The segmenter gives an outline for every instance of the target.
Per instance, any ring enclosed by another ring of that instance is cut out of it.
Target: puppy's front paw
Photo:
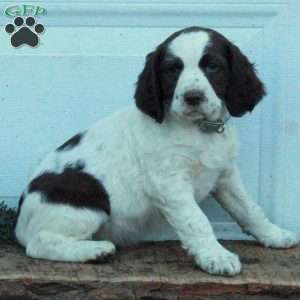
[[[286,230],[284,230],[276,226],[274,226],[267,234],[265,233],[262,238],[258,239],[265,247],[276,248],[289,248],[295,246],[299,241],[296,234],[290,231]]]
[[[203,249],[200,253],[196,258],[196,263],[205,271],[211,274],[218,275],[233,276],[241,272],[241,264],[239,258],[236,254],[232,253],[221,246],[222,245],[218,246],[213,248]]]

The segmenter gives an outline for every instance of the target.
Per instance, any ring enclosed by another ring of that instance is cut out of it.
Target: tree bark
[[[282,299],[295,300],[300,300],[300,246],[287,250],[276,250],[263,248],[254,242],[244,241],[234,241],[222,242],[229,249],[239,254],[243,264],[243,271],[240,275],[233,277],[211,276],[201,271],[180,247],[179,242],[166,242],[144,243],[134,247],[119,249],[112,261],[102,264],[87,264],[54,262],[29,258],[25,256],[23,249],[13,244],[0,244],[0,299],[6,300],[15,299],[36,299],[40,300],[47,299],[55,300],[68,299],[114,299],[129,300],[133,299],[150,300],[247,300],[249,299],[264,300]]]

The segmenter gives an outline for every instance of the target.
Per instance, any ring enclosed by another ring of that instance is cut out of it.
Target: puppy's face
[[[165,99],[171,99],[170,104],[170,112],[175,113],[180,116],[191,120],[204,119],[213,121],[221,118],[226,111],[224,103],[226,98],[226,92],[229,82],[229,65],[226,56],[226,51],[222,44],[215,44],[206,31],[195,31],[179,35],[167,46],[164,58],[161,63],[160,68],[160,80],[163,98]]]
[[[253,66],[237,47],[232,44],[222,35],[212,30],[197,27],[193,27],[176,32],[158,46],[156,50],[148,55],[145,67],[139,77],[135,97],[138,108],[159,122],[162,122],[166,113],[174,114],[192,121],[197,120],[205,120],[214,121],[223,118],[228,112],[233,116],[242,116],[246,111],[251,111],[258,102],[265,94],[263,85],[256,75]]]

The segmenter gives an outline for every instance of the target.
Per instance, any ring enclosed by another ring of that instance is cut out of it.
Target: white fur
[[[271,224],[245,191],[235,165],[235,159],[237,155],[237,140],[233,129],[227,125],[224,132],[207,134],[200,131],[197,124],[184,117],[178,108],[185,90],[197,84],[195,78],[199,79],[199,85],[205,89],[208,100],[201,109],[208,117],[217,118],[226,111],[201,71],[196,71],[195,65],[209,39],[204,34],[200,38],[200,49],[195,35],[187,34],[178,37],[171,45],[171,50],[184,60],[184,69],[178,82],[174,97],[179,101],[173,106],[162,124],[158,124],[151,118],[133,107],[106,118],[88,129],[79,145],[68,151],[54,152],[48,155],[33,174],[33,178],[45,171],[61,172],[66,164],[81,159],[86,163],[85,171],[93,175],[101,181],[108,193],[111,207],[111,216],[89,209],[81,209],[48,202],[37,192],[26,195],[16,229],[16,237],[24,245],[29,256],[40,258],[67,261],[85,261],[113,254],[115,250],[114,244],[125,245],[142,240],[146,235],[160,233],[165,226],[171,225],[189,254],[193,255],[197,264],[209,273],[233,275],[241,272],[241,265],[237,256],[224,248],[216,239],[209,221],[197,204],[213,192],[217,199],[231,214],[245,230],[254,236],[266,246],[286,248],[296,244],[297,240],[294,235]],[[86,241],[93,238],[101,241]]]

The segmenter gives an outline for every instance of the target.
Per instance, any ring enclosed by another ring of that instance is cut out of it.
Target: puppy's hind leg
[[[36,258],[52,260],[58,261],[73,262],[91,262],[93,261],[102,262],[106,261],[107,258],[115,253],[115,248],[114,244],[109,241],[89,241],[85,240],[81,241],[68,238],[60,234],[44,231],[40,232],[31,239],[26,248],[26,254],[31,257]]]
[[[109,241],[91,241],[92,235],[107,221],[108,216],[104,211],[85,208],[75,208],[67,205],[51,203],[42,200],[42,196],[39,192],[28,194],[25,199],[21,209],[16,228],[16,235],[19,241],[25,246],[27,255],[34,258],[71,262],[85,262],[94,260],[101,261],[107,257],[115,253],[115,245]]]

